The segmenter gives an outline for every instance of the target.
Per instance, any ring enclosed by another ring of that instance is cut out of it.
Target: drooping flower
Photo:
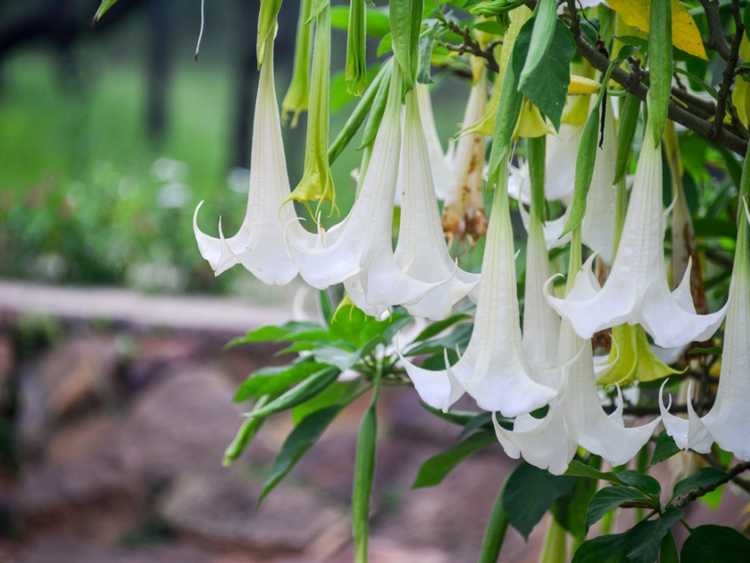
[[[597,331],[624,323],[641,324],[659,346],[666,348],[681,346],[695,340],[703,340],[711,336],[722,321],[726,308],[709,315],[696,315],[689,292],[686,296],[678,287],[674,294],[670,293],[663,256],[664,220],[661,201],[662,185],[662,163],[660,146],[656,144],[651,134],[647,133],[644,138],[625,224],[610,274],[601,290],[590,287],[590,297],[582,299],[573,294],[562,300],[547,293],[548,300],[561,316],[569,320],[578,334],[584,338],[590,338]],[[589,276],[577,276],[581,283],[589,283]]]
[[[395,261],[391,240],[393,203],[399,164],[399,156],[401,145],[401,82],[398,65],[394,65],[385,111],[372,150],[370,164],[366,167],[359,194],[346,218],[327,232],[311,233],[298,230],[287,232],[287,242],[290,253],[304,280],[315,288],[322,289],[343,282],[352,300],[368,314],[379,314],[387,307],[398,304],[408,304],[416,302],[441,282],[424,282],[404,273]]]
[[[207,260],[217,276],[237,264],[241,264],[264,283],[282,285],[291,281],[297,275],[297,269],[289,256],[284,240],[284,226],[297,219],[293,207],[282,205],[289,196],[290,188],[287,170],[274,82],[273,59],[273,41],[271,36],[264,51],[264,59],[261,68],[255,107],[249,190],[245,217],[237,234],[227,239],[209,236],[199,229],[197,219],[203,201],[196,208],[193,219],[193,229],[201,255]],[[221,234],[221,221],[218,228]]]
[[[454,173],[452,159],[452,152],[450,148],[445,153],[437,131],[429,89],[427,85],[418,82],[415,88],[417,95],[418,105],[424,133],[426,139],[430,165],[435,186],[435,193],[439,199],[444,200],[448,197]]]
[[[507,169],[503,169],[495,192],[487,237],[473,331],[468,346],[457,363],[440,371],[430,371],[403,360],[404,367],[423,401],[437,408],[447,409],[466,391],[474,398],[480,408],[491,411],[499,411],[507,417],[529,412],[546,404],[555,396],[555,390],[532,380],[530,366],[523,347],[519,320],[519,309],[516,291],[513,239],[506,185]]]
[[[739,459],[750,460],[750,441],[747,436],[750,431],[750,410],[747,405],[750,398],[750,265],[748,224],[750,224],[750,213],[745,206],[746,221],[740,218],[734,266],[730,286],[719,381],[715,403],[709,412],[701,418],[693,409],[690,389],[688,393],[688,418],[684,419],[669,413],[660,396],[660,404],[666,430],[672,436],[679,447],[705,453],[709,451],[713,440],[724,450],[732,452]],[[750,178],[744,178],[748,173],[747,164],[743,173],[743,183],[750,182]]]
[[[564,473],[579,446],[603,458],[613,465],[620,465],[630,460],[649,439],[659,422],[658,418],[646,424],[635,427],[625,427],[622,413],[622,399],[618,392],[617,407],[609,416],[602,408],[594,380],[591,343],[578,337],[567,322],[563,321],[561,329],[559,351],[561,361],[575,354],[575,361],[561,368],[559,396],[552,400],[545,418],[536,418],[528,414],[516,417],[512,430],[506,430],[493,418],[497,437],[507,454],[514,458],[523,457],[527,462],[556,474]]]
[[[577,336],[568,322],[563,320],[560,327],[559,340],[554,347],[557,355],[558,372],[550,379],[558,391],[558,395],[550,402],[548,411],[543,418],[536,418],[528,413],[515,418],[512,430],[504,429],[493,415],[493,422],[497,437],[507,454],[515,459],[522,455],[527,462],[556,474],[563,474],[579,446],[602,457],[613,465],[625,463],[634,456],[649,439],[659,419],[638,427],[625,427],[622,415],[622,400],[618,387],[617,409],[608,416],[602,408],[594,381],[594,367],[591,342]],[[571,269],[575,269],[580,262],[580,238],[575,237],[571,251]],[[583,285],[574,286],[570,281],[571,293],[580,292]],[[581,270],[577,276],[589,276],[588,270]]]
[[[430,158],[420,114],[417,91],[411,91],[407,93],[405,111],[398,184],[404,190],[401,196],[401,219],[397,246],[395,252],[395,262],[406,275],[423,282],[439,284],[414,303],[406,304],[407,311],[416,316],[439,320],[449,314],[453,305],[473,290],[479,281],[479,274],[469,273],[459,268],[450,257],[441,226]]]

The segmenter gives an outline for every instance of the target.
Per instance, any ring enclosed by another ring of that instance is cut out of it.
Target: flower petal
[[[665,406],[663,399],[663,392],[666,381],[660,386],[659,397],[659,407],[666,432],[672,437],[679,448],[684,449],[691,449],[700,453],[709,453],[713,442],[711,434],[692,408],[692,381],[688,386],[687,406],[688,410],[688,420],[669,413],[669,405]]]

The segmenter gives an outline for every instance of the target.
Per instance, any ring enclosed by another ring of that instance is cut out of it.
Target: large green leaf
[[[660,518],[653,520],[644,520],[626,532],[621,534],[604,535],[584,542],[575,553],[571,563],[654,563],[658,557],[663,540],[669,534],[672,527],[680,518],[682,514],[679,510],[670,510]]]
[[[590,527],[611,510],[618,507],[627,502],[635,502],[653,506],[653,500],[642,493],[629,487],[619,486],[610,486],[598,490],[594,495],[588,507],[586,518],[586,526]]]
[[[701,469],[692,475],[676,483],[672,492],[673,499],[695,491],[704,487],[711,488],[720,484],[727,480],[727,474],[723,471],[710,467],[701,468]]]
[[[508,515],[511,525],[515,528],[526,538],[556,500],[572,491],[575,485],[575,479],[564,476],[554,476],[547,471],[535,467],[524,462],[517,467],[508,479],[503,495],[504,509]]]
[[[715,525],[706,525],[694,528],[682,547],[681,556],[682,563],[747,563],[750,559],[750,540],[732,528]]]
[[[342,409],[342,405],[333,405],[313,412],[304,417],[288,436],[274,462],[271,472],[264,482],[258,502],[260,504],[263,500],[283,479],[291,470],[308,450],[313,446]]]
[[[403,74],[404,86],[410,90],[414,85],[418,69],[419,52],[418,48],[423,4],[422,0],[390,0],[390,27],[395,58]]]
[[[544,115],[551,121],[555,128],[559,129],[570,80],[570,63],[576,51],[572,35],[566,26],[558,20],[555,25],[550,45],[544,58],[544,64],[537,66],[528,76],[526,80],[519,88],[522,93],[537,106]],[[517,39],[517,45],[521,40],[523,34],[531,34],[533,22],[529,21],[523,28]],[[513,60],[514,70],[517,74],[521,72],[524,61],[514,55]]]
[[[411,488],[431,487],[438,484],[462,461],[474,453],[497,441],[494,435],[486,432],[476,432],[449,449],[434,456],[425,461],[419,469],[417,476]]]

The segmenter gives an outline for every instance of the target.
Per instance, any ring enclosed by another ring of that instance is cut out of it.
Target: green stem
[[[615,222],[614,228],[615,230],[613,255],[616,255],[625,221],[627,210],[628,197],[625,182],[625,178],[623,177],[617,182],[616,187]]]
[[[494,503],[488,524],[485,531],[479,563],[494,563],[498,560],[505,538],[509,523],[508,518],[503,506],[503,499],[504,483],[500,489]]]
[[[527,149],[528,163],[530,175],[531,193],[531,222],[543,222],[545,211],[544,187],[545,181],[545,166],[546,136],[542,136],[527,139]]]
[[[540,563],[565,563],[567,556],[567,535],[566,531],[557,521],[554,517],[551,517],[549,526],[540,558]]]

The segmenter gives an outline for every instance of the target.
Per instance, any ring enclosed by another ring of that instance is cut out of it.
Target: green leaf
[[[424,402],[420,401],[421,406],[427,411],[436,416],[453,424],[463,426],[471,422],[478,414],[474,412],[456,410],[444,411],[433,407]]]
[[[308,400],[324,390],[336,380],[340,372],[338,368],[329,368],[313,374],[303,381],[285,392],[281,395],[260,409],[252,411],[249,415],[250,418],[264,418],[282,411],[290,409]]]
[[[538,0],[536,7],[532,33],[528,53],[520,74],[519,86],[522,90],[534,72],[535,74],[544,59],[545,68],[550,57],[545,57],[552,43],[556,27],[557,19],[557,4],[556,0]]]
[[[265,418],[248,418],[243,423],[230,444],[226,449],[224,454],[223,465],[227,467],[240,456],[255,436],[264,422]],[[254,411],[261,408],[267,403],[267,397],[260,397],[254,406]]]
[[[383,37],[390,32],[390,22],[387,14],[379,9],[370,7],[367,11],[366,26],[366,34],[372,37]],[[349,7],[345,6],[335,6],[331,8],[331,23],[332,27],[337,29],[346,30],[348,26],[349,16]]]
[[[615,168],[615,179],[612,184],[618,183],[625,176],[631,152],[632,143],[635,133],[640,111],[641,99],[631,93],[626,93],[623,99],[620,112],[620,118],[618,126],[617,154]]]
[[[588,529],[586,522],[586,512],[592,498],[596,491],[597,481],[592,479],[577,479],[572,493],[560,497],[553,505],[551,510],[556,521],[575,538],[581,542],[585,537]]]
[[[690,493],[704,487],[712,488],[727,481],[727,474],[723,471],[710,467],[701,468],[701,469],[692,475],[676,483],[673,490],[672,497],[673,499]]]
[[[97,22],[116,4],[118,0],[102,0],[94,16],[94,21]]]
[[[438,485],[459,463],[474,453],[497,441],[494,435],[486,432],[477,432],[447,450],[428,459],[420,467],[416,478],[412,486],[414,489]]]
[[[545,513],[558,498],[570,493],[575,485],[575,479],[563,476],[555,476],[546,471],[530,465],[524,462],[517,467],[508,479],[503,495],[505,511],[509,517],[511,525],[526,538]]]
[[[661,518],[653,520],[644,520],[626,532],[621,534],[604,535],[584,542],[575,553],[571,563],[654,563],[658,557],[663,539],[670,531],[673,525],[681,518],[682,514],[679,510],[669,510]]]
[[[340,155],[349,144],[364,122],[370,110],[381,83],[390,70],[390,62],[381,66],[372,82],[370,83],[342,128],[328,149],[328,155],[329,163],[332,164]],[[329,298],[325,304],[324,315],[325,320],[329,323],[333,314],[332,305]],[[321,291],[321,305],[323,308],[323,296],[328,297],[326,291]]]
[[[320,393],[309,400],[297,406],[292,409],[292,420],[294,424],[299,424],[306,417],[310,414],[336,404],[348,404],[352,397],[360,386],[361,382],[360,380],[345,382],[335,382]]]
[[[629,487],[619,486],[611,486],[600,489],[596,492],[590,502],[586,516],[586,527],[589,528],[611,510],[618,507],[627,502],[633,502],[642,503],[653,507],[653,499],[636,490]]]
[[[680,451],[673,438],[664,431],[656,438],[651,461],[652,466],[668,459]]]
[[[355,562],[360,563],[366,563],[368,550],[370,498],[374,476],[377,433],[377,404],[379,389],[377,386],[373,392],[371,403],[363,417],[358,431],[352,499],[352,526],[355,545]]]
[[[625,555],[626,549],[627,539],[624,534],[614,534],[601,536],[585,542],[577,549],[571,563],[622,563],[626,561]]]
[[[574,477],[582,477],[592,479],[600,479],[619,484],[620,482],[613,472],[603,472],[579,460],[573,459],[564,475]]]
[[[616,478],[623,484],[633,487],[648,495],[658,498],[661,491],[661,487],[658,481],[652,477],[632,470],[623,470],[615,472]]]
[[[274,396],[280,393],[292,385],[296,385],[310,375],[326,368],[326,365],[311,361],[305,360],[287,366],[264,368],[253,373],[238,387],[234,397],[234,402],[242,402],[252,398],[257,398],[264,395]]]
[[[341,411],[343,405],[334,405],[313,412],[304,417],[286,438],[274,462],[271,472],[264,482],[258,502],[259,506],[265,498],[284,478],[304,455],[317,441],[330,424]]]
[[[682,547],[681,556],[682,563],[747,563],[750,559],[750,540],[732,528],[715,525],[705,525],[694,528]]]
[[[679,557],[675,540],[673,534],[670,532],[664,536],[660,547],[659,558],[659,563],[679,563]]]
[[[414,338],[413,342],[420,342],[426,340],[435,336],[451,326],[460,322],[470,320],[471,316],[465,313],[458,313],[436,322],[431,323],[426,327]]]
[[[654,142],[658,147],[662,137],[667,118],[667,112],[669,103],[673,69],[672,30],[672,11],[670,2],[660,1],[651,1],[650,6],[650,18],[648,52],[648,62],[650,74],[650,80],[647,99],[650,125],[650,132],[654,137]]]
[[[423,4],[422,0],[390,0],[389,4],[390,25],[394,55],[403,75],[403,79],[406,90],[413,88],[418,70],[419,58],[418,47],[421,24]]]
[[[249,332],[245,335],[234,339],[229,342],[225,347],[233,347],[239,345],[264,342],[278,342],[289,341],[294,335],[308,331],[322,329],[319,325],[313,323],[292,321],[281,325],[269,325]]]
[[[576,51],[572,35],[565,24],[555,19],[554,32],[551,39],[551,43],[544,59],[544,64],[538,66],[530,73],[525,81],[521,77],[520,91],[539,108],[542,113],[551,121],[555,128],[559,130],[570,78],[570,63]],[[512,64],[517,65],[515,56]],[[519,67],[515,72],[521,72]],[[534,36],[530,38],[533,43]],[[532,45],[529,50],[530,57]]]

